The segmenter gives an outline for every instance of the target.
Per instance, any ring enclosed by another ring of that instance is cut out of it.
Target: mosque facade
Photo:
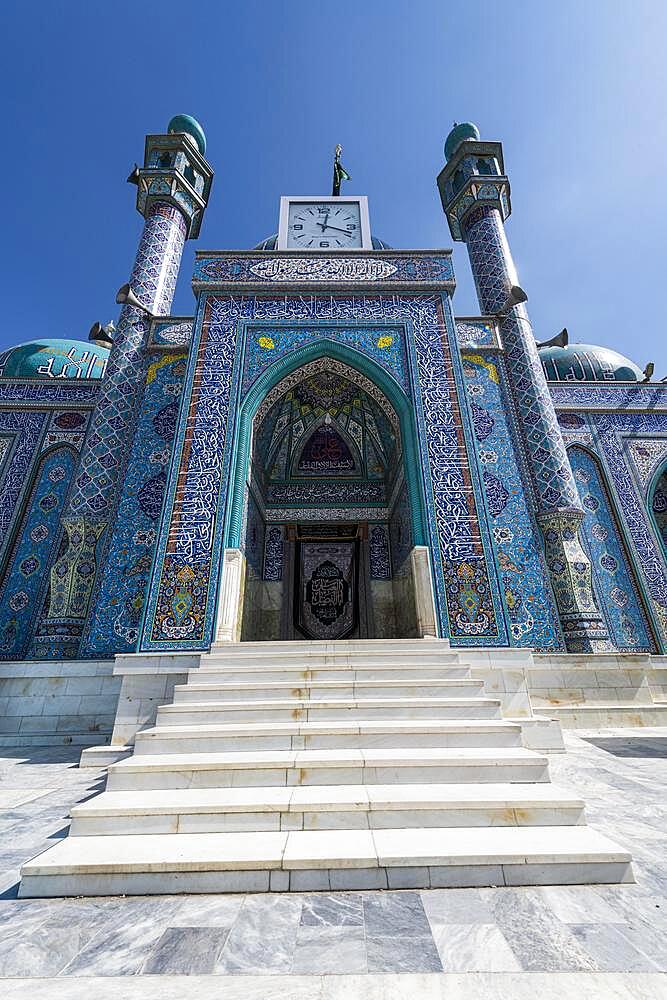
[[[197,251],[192,277],[194,316],[170,315],[185,240],[197,238],[213,180],[201,127],[189,116],[177,116],[165,133],[147,136],[144,163],[132,176],[145,224],[117,326],[88,343],[45,338],[15,347],[0,356],[0,658],[13,663],[107,661],[126,654],[200,653],[216,642],[441,637],[454,647],[525,648],[539,654],[664,654],[667,638],[667,384],[650,380],[637,365],[608,348],[556,341],[538,347],[505,232],[511,195],[500,142],[482,140],[475,125],[457,125],[448,136],[438,186],[451,238],[466,243],[479,299],[479,316],[454,315],[455,278],[450,250],[395,250],[372,234],[367,199],[346,195],[281,198],[278,233],[250,250]]]

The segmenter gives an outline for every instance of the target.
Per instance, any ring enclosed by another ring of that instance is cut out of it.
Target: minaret
[[[60,555],[51,569],[50,598],[35,636],[34,653],[38,658],[56,658],[76,656],[100,561],[118,500],[144,385],[143,351],[147,344],[151,315],[169,315],[185,240],[198,236],[214,173],[204,157],[206,141],[202,128],[191,116],[179,115],[170,121],[166,134],[146,136],[144,166],[135,169],[127,180],[137,184],[137,210],[144,216],[145,222],[130,280],[130,289],[145,309],[126,303],[121,310],[101,391],[84,444],[77,473],[62,520],[63,536]]]
[[[446,165],[438,177],[438,187],[453,239],[466,242],[482,315],[497,315],[510,383],[532,480],[537,519],[544,536],[546,557],[566,643],[569,652],[602,651],[610,649],[608,634],[593,594],[591,567],[580,540],[580,528],[584,514],[524,304],[516,304],[507,309],[509,289],[519,283],[503,223],[511,212],[509,180],[505,174],[501,142],[481,141],[477,127],[470,123],[456,124],[445,141]]]

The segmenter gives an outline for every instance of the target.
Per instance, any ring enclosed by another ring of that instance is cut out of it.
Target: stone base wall
[[[121,683],[119,677],[113,676],[113,660],[17,661],[0,663],[0,746],[56,745],[61,744],[91,745],[107,743],[113,729]]]
[[[666,666],[662,663],[667,658],[643,654],[535,654],[526,674],[531,703],[534,711],[558,719],[565,728],[594,728],[614,726],[650,726],[667,725]]]

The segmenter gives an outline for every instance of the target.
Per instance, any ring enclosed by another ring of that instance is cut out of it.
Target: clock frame
[[[281,250],[308,250],[309,252],[326,253],[333,251],[337,253],[354,253],[372,249],[368,207],[368,200],[366,196],[341,196],[335,197],[330,196],[282,196],[280,202],[280,215],[278,237],[276,249]],[[361,245],[354,247],[297,247],[289,246],[289,226],[290,206],[294,204],[331,204],[338,207],[345,204],[358,206],[361,232]]]

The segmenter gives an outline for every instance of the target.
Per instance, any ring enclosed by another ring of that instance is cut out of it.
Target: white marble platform
[[[521,722],[502,719],[500,702],[476,683],[464,653],[436,640],[375,640],[328,643],[253,643],[218,646],[187,674],[187,683],[172,685],[169,702],[158,709],[156,724],[137,732],[134,756],[109,767],[109,791],[75,809],[69,837],[22,867],[21,896],[136,894],[416,888],[470,885],[507,885],[633,881],[630,853],[586,826],[582,800],[550,785],[545,759],[523,746]],[[399,681],[392,693],[372,693],[364,685]],[[260,695],[261,684],[278,685],[278,696]],[[245,697],[247,683],[254,685],[252,698]],[[432,694],[433,681],[446,683]]]

